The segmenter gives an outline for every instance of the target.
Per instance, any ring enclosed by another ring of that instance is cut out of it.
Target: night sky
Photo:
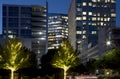
[[[48,12],[51,13],[68,13],[69,3],[70,5],[71,0],[48,0]],[[0,33],[1,35],[2,23],[2,4],[14,4],[25,5],[23,4],[28,5],[45,5],[46,0],[0,0]],[[117,0],[117,26],[120,26],[120,0]]]

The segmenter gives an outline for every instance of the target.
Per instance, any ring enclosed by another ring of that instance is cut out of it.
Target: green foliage
[[[11,69],[9,70],[14,69],[14,71],[19,70],[17,69],[23,68],[29,66],[30,66],[30,62],[29,62],[31,57],[32,57],[33,54],[30,52],[32,51],[30,51],[24,47],[23,48],[22,42],[18,41],[20,40],[14,39],[11,39],[7,40],[6,44],[7,45],[1,48],[2,50],[2,52],[0,52],[0,56],[2,57],[2,63],[0,64],[2,64],[4,69]]]
[[[74,51],[72,47],[71,46],[68,41],[63,41],[60,46],[58,50],[58,52],[56,52],[52,60],[52,64],[54,67],[61,68],[67,70],[71,67],[77,66],[79,64],[79,60],[78,57],[79,53]]]
[[[120,79],[120,76],[118,75],[112,76],[100,75],[99,74],[98,79]]]
[[[110,79],[110,77],[105,75],[100,75],[99,74],[98,79]]]
[[[96,64],[98,68],[105,68],[116,69],[120,69],[120,49],[113,49],[111,50],[106,52],[101,58],[96,61]]]
[[[86,68],[88,71],[88,73],[90,73],[94,74],[95,72],[95,64],[96,60],[91,58],[87,63],[86,61]]]

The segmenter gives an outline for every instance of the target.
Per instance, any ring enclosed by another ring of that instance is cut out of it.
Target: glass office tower
[[[22,6],[18,5],[20,6],[16,5],[3,5],[3,9],[2,7],[3,11],[3,16],[2,14],[3,18],[2,16],[3,22],[2,33],[4,37],[15,38],[13,37],[27,38],[31,38],[31,26],[32,28],[31,23],[31,17],[32,19],[31,14],[31,12],[32,10],[30,6]]]
[[[47,19],[47,7],[45,6],[32,6],[32,49],[36,54],[37,52],[37,56],[39,57],[37,57],[40,62],[40,60],[41,56],[46,53],[47,53],[47,49],[48,39],[47,37],[49,36],[47,36],[48,30],[47,22],[48,24]]]
[[[52,13],[49,13],[48,18],[48,49],[58,49],[59,46],[63,39],[68,38],[68,18],[67,14]]]
[[[75,49],[81,51],[81,53],[85,51],[89,48],[95,46],[98,42],[98,32],[99,28],[108,28],[106,29],[113,27],[117,26],[116,25],[116,0],[72,0],[72,2],[71,2],[68,14],[68,24],[69,32],[68,36],[69,40],[71,43],[71,44],[74,48]]]
[[[47,42],[48,44],[47,35],[48,32],[47,27],[47,6],[33,5],[12,5],[4,4],[2,10],[3,8],[3,13],[2,17],[3,21],[3,26],[2,31],[4,39],[5,38],[16,38],[14,37],[22,39],[29,39],[27,40],[31,39],[31,50],[36,53],[38,57],[37,58],[39,62],[41,56],[47,52]]]

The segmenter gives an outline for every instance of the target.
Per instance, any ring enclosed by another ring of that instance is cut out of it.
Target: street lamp
[[[111,45],[111,41],[109,39],[106,43],[107,46]]]

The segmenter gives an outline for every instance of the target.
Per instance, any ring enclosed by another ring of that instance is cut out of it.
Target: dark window
[[[9,24],[8,22],[9,26],[10,27],[18,27],[18,18],[9,18]]]
[[[21,7],[21,17],[31,17],[32,9],[29,7]]]
[[[8,11],[9,16],[13,16],[17,17],[19,13],[19,8],[17,7],[10,7],[8,8],[9,12]]]
[[[26,37],[31,37],[31,30],[25,29],[27,30],[23,29],[21,31],[21,36]]]
[[[3,27],[6,27],[6,17],[3,17],[3,21],[2,24],[3,22]]]
[[[23,27],[31,28],[31,18],[21,18],[21,27],[22,27],[25,28]]]
[[[7,14],[7,10],[6,6],[3,6],[2,10],[3,8],[2,12],[3,10],[3,16],[6,16]]]

